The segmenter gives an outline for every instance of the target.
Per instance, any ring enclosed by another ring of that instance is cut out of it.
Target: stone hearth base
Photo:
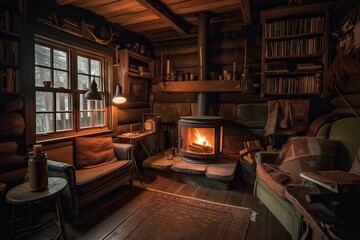
[[[149,168],[158,170],[162,171],[158,173],[165,175],[174,179],[181,182],[199,185],[213,188],[222,189],[229,189],[230,185],[230,182],[234,179],[238,163],[238,159],[236,159],[224,156],[219,158],[215,163],[207,164],[201,164],[191,163],[186,161],[182,159],[182,156],[177,156],[170,160],[166,160],[164,152],[161,152],[143,161],[143,165],[144,169]]]

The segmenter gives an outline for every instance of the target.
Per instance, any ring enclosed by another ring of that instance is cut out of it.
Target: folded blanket
[[[309,113],[309,100],[272,100],[268,102],[268,116],[267,121],[265,127],[265,136],[272,135],[293,135],[306,130],[307,129]]]

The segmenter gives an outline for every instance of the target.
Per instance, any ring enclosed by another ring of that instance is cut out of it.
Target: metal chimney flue
[[[198,80],[203,81],[207,79],[208,59],[208,38],[209,26],[210,12],[200,12],[198,15],[198,49],[199,65],[199,69]],[[197,100],[198,107],[197,110],[197,115],[200,116],[208,115],[209,110],[209,106],[207,96],[207,94],[203,92],[199,92]]]

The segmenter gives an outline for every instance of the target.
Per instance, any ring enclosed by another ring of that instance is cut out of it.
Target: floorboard
[[[206,200],[221,203],[250,208],[254,211],[258,213],[256,222],[251,222],[247,234],[247,240],[286,240],[291,238],[286,231],[273,215],[268,211],[264,205],[260,204],[258,199],[253,194],[253,185],[247,184],[237,181],[233,183],[230,190],[221,190],[190,184],[180,183],[167,177],[158,175],[157,177],[143,178],[143,185],[140,184],[139,180],[134,180],[134,187],[131,189],[122,189],[122,193],[117,193],[123,197],[119,200],[111,201],[115,204],[109,206],[106,217],[102,219],[96,219],[97,214],[93,214],[97,223],[84,229],[84,228],[79,229],[70,223],[66,223],[68,239],[94,240],[117,239],[125,238],[137,225],[141,224],[141,221],[132,224],[133,228],[126,227],[121,224],[126,220],[131,220],[132,214],[136,206],[131,203],[134,198],[146,188],[151,188],[162,191]],[[49,239],[50,233],[58,232],[56,226],[47,226],[46,231],[40,232],[31,237],[31,239]],[[142,238],[147,239],[148,232],[144,232]],[[144,216],[144,221],[148,218]]]
[[[252,185],[248,185],[245,190],[244,195],[242,206],[250,208],[258,214],[256,220],[256,222],[251,222],[248,231],[247,235],[247,239],[252,240],[263,240],[267,239],[271,240],[273,239],[268,238],[267,217],[268,212],[265,206],[261,205],[260,204],[258,199],[253,195],[252,191],[253,187]]]
[[[200,186],[197,187],[197,188],[191,196],[192,197],[201,199],[205,199],[207,196],[210,190],[211,189],[206,187]]]
[[[205,199],[206,200],[214,202],[223,203],[225,203],[227,197],[229,192],[228,190],[224,190],[210,189],[210,190]]]

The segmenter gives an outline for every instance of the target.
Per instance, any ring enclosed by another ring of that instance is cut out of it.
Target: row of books
[[[21,20],[19,15],[13,14],[11,13],[7,10],[0,10],[0,30],[2,30],[8,32],[16,33],[20,33]]]
[[[311,38],[301,38],[293,39],[282,41],[266,42],[266,57],[289,56],[297,55],[318,54],[323,53],[324,49],[324,40],[323,36],[318,36]]]
[[[19,55],[18,57],[19,49],[19,41],[3,40],[0,39],[0,64],[4,64],[17,65],[19,62]]]
[[[265,37],[276,37],[294,35],[298,34],[317,33],[324,32],[325,26],[325,17],[303,17],[305,18],[300,18],[284,20],[271,22],[265,24]]]
[[[321,70],[323,69],[323,65],[322,64],[308,63],[302,63],[300,64],[301,63],[297,64],[296,69],[298,71],[314,71]]]
[[[266,78],[266,94],[291,94],[295,93],[300,94],[315,94],[320,93],[321,87],[321,79],[314,76],[299,76],[295,77],[270,77]]]
[[[8,68],[6,69],[1,69],[0,72],[0,91],[3,92],[12,92],[16,89],[15,87],[17,80],[17,79],[19,76],[19,71],[16,69]]]

